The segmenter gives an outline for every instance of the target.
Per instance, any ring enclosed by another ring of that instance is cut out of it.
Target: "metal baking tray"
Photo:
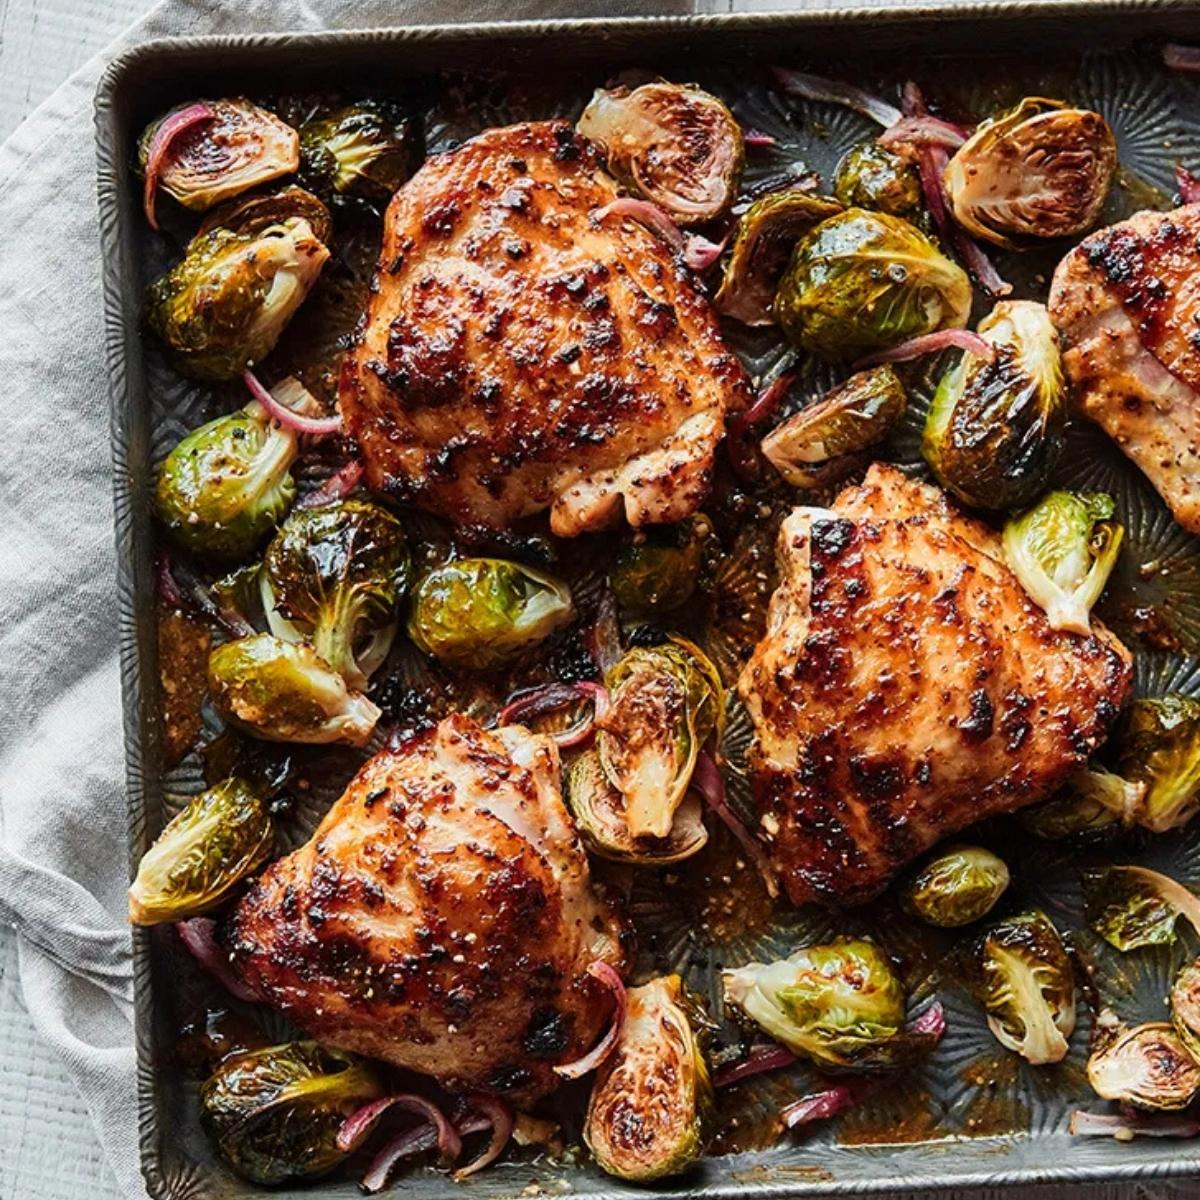
[[[1153,50],[1158,40],[1200,40],[1200,4],[1057,0],[692,17],[471,25],[305,35],[225,37],[146,43],[121,57],[105,72],[96,100],[100,220],[110,380],[131,870],[166,819],[201,784],[195,763],[164,771],[159,705],[150,488],[153,466],[184,432],[233,404],[233,393],[194,387],[168,370],[139,326],[142,290],[172,251],[145,228],[132,169],[133,142],[146,120],[174,102],[199,95],[401,87],[444,71],[463,72],[475,100],[429,113],[429,141],[436,146],[504,121],[576,111],[595,84],[628,67],[652,67],[673,78],[701,82],[727,99],[743,122],[778,134],[787,154],[828,176],[837,156],[870,128],[852,113],[783,100],[760,85],[761,66],[779,62],[872,84],[914,77],[933,89],[952,87],[981,113],[1009,96],[1046,93],[1097,106],[1115,128],[1127,176],[1106,217],[1111,220],[1171,190],[1175,160],[1200,167],[1200,81],[1167,74]],[[722,1097],[722,1155],[705,1158],[689,1175],[652,1189],[658,1196],[790,1196],[1066,1181],[1093,1182],[1200,1173],[1200,1142],[1072,1140],[1065,1129],[1072,1108],[1094,1102],[1083,1074],[1089,1020],[1083,1011],[1067,1062],[1035,1071],[1000,1049],[947,970],[940,983],[949,1032],[928,1065],[860,1110],[799,1136],[773,1136],[770,1117],[806,1081],[803,1070],[757,1079]],[[1200,542],[1178,530],[1141,477],[1096,431],[1082,429],[1064,460],[1059,483],[1114,490],[1130,537],[1118,606],[1104,615],[1136,648],[1141,692],[1200,689]],[[195,1089],[171,1054],[181,1015],[207,985],[188,970],[168,929],[134,931],[141,1154],[150,1193],[161,1200],[225,1200],[262,1195],[216,1161],[196,1121]],[[885,905],[842,917],[785,910],[762,924],[700,923],[661,887],[638,899],[640,919],[654,929],[652,963],[685,971],[692,984],[712,994],[719,965],[775,954],[836,929],[871,932],[908,964],[909,986],[927,981],[945,948],[921,939]],[[504,1163],[460,1186],[486,1197],[565,1192],[594,1197],[637,1193],[584,1161],[572,1166],[533,1160]],[[1131,1019],[1160,1015],[1169,980],[1188,950],[1179,945],[1122,957],[1092,948],[1102,984]],[[1016,838],[1008,846],[1021,901],[1038,903],[1069,924],[1081,910],[1074,860]],[[1200,827],[1126,850],[1126,855],[1200,884]],[[770,371],[780,351],[761,338],[735,342],[754,373]],[[920,404],[889,454],[917,467]],[[419,1198],[445,1194],[445,1176],[419,1169],[400,1185]],[[350,1176],[294,1189],[321,1198],[355,1196]],[[298,842],[335,793],[317,793],[288,836]],[[1015,264],[1021,294],[1052,259]],[[1146,611],[1169,625],[1174,650],[1146,632]],[[501,63],[511,83],[479,85]],[[1136,570],[1150,561],[1175,567],[1164,576]]]

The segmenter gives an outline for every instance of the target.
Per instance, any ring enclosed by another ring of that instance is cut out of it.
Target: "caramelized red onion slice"
[[[498,723],[502,725],[517,723],[559,711],[582,700],[591,700],[592,713],[568,729],[556,732],[551,735],[560,748],[571,748],[584,742],[592,735],[595,725],[604,719],[610,705],[610,698],[606,688],[594,682],[582,681],[570,684],[557,683],[526,690],[510,699],[498,716]]]
[[[592,215],[596,223],[601,223],[609,216],[628,217],[643,225],[670,245],[677,252],[682,253],[685,245],[684,234],[666,212],[657,205],[649,201],[632,197],[622,196],[595,210]]]
[[[587,973],[610,989],[613,995],[614,1006],[608,1030],[594,1048],[582,1057],[571,1062],[554,1067],[555,1073],[563,1078],[571,1080],[577,1079],[600,1066],[610,1055],[616,1047],[623,1028],[626,1012],[626,989],[621,977],[609,963],[595,960],[587,968]]]
[[[185,563],[173,560],[165,550],[160,559],[160,572],[159,583],[160,591],[168,587],[167,580],[175,587],[174,593],[183,603],[183,607],[220,626],[232,637],[239,638],[251,635],[257,631],[244,615],[231,606],[218,604],[207,584]]]
[[[436,1143],[443,1158],[447,1163],[455,1161],[461,1153],[462,1145],[459,1132],[438,1106],[424,1097],[414,1093],[401,1093],[376,1100],[362,1107],[348,1117],[339,1130],[336,1140],[337,1148],[351,1152],[363,1143],[386,1112],[394,1107],[422,1116],[425,1124],[432,1126],[436,1132]]]
[[[513,1112],[509,1105],[497,1098],[479,1094],[469,1097],[470,1106],[485,1120],[481,1123],[475,1118],[469,1118],[460,1124],[459,1129],[461,1133],[481,1131],[491,1126],[492,1135],[486,1148],[473,1160],[465,1166],[455,1171],[451,1177],[456,1181],[460,1181],[476,1173],[489,1165],[498,1158],[508,1144],[513,1132],[515,1121]]]
[[[1093,1137],[1100,1136],[1111,1137],[1122,1141],[1131,1140],[1136,1137],[1175,1138],[1185,1139],[1200,1136],[1200,1121],[1182,1114],[1164,1114],[1152,1115],[1129,1113],[1092,1113],[1082,1110],[1077,1110],[1072,1113],[1068,1132],[1073,1136]]]
[[[927,1037],[933,1042],[939,1041],[946,1029],[946,1022],[944,1009],[940,1001],[935,1000],[907,1025],[907,1034]]]
[[[751,432],[755,426],[771,418],[778,411],[795,378],[794,372],[784,372],[762,388],[749,408],[731,418],[728,427],[728,449],[731,463],[737,475],[744,480],[752,481],[758,477],[759,467],[750,438]]]
[[[600,598],[595,619],[587,634],[588,650],[598,670],[603,674],[620,659],[622,654],[621,629],[617,614],[616,600],[611,588],[605,585]]]
[[[360,1181],[360,1189],[367,1194],[376,1194],[385,1188],[395,1167],[402,1159],[428,1150],[438,1145],[438,1131],[436,1125],[425,1123],[409,1129],[387,1142],[373,1158]]]
[[[904,116],[882,133],[876,141],[889,149],[902,145],[934,145],[953,150],[964,144],[968,135],[962,127],[934,116],[924,115],[920,116]]]
[[[1162,61],[1168,68],[1183,72],[1200,72],[1200,47],[1185,45],[1177,43],[1168,43],[1163,45],[1161,51]]]
[[[828,1119],[858,1104],[877,1089],[880,1081],[873,1079],[853,1079],[830,1087],[803,1097],[784,1108],[779,1116],[787,1129],[794,1129],[813,1122]]]
[[[357,459],[351,459],[329,477],[317,488],[303,496],[294,506],[298,509],[308,509],[328,504],[341,499],[350,494],[361,482],[365,469],[363,463]]]
[[[910,339],[886,350],[869,355],[854,363],[852,369],[858,370],[887,363],[903,362],[951,348],[957,348],[992,362],[995,356],[995,347],[977,333],[964,329],[944,329]]]
[[[170,554],[165,550],[160,550],[156,558],[156,587],[158,596],[161,602],[168,607],[177,610],[183,610],[187,605],[186,600],[178,586],[173,574]]]
[[[1182,204],[1191,204],[1200,202],[1200,178],[1179,164],[1175,172],[1178,191]]]
[[[773,66],[771,70],[778,85],[788,93],[805,99],[821,101],[844,105],[875,121],[886,128],[896,124],[903,114],[896,107],[858,87],[811,74]]]
[[[763,847],[728,805],[723,777],[712,756],[706,751],[701,751],[697,758],[690,785],[700,793],[712,811],[726,826],[737,840],[748,857],[758,870],[769,895],[773,898],[778,895],[778,881]]]
[[[321,418],[306,417],[282,403],[260,382],[250,369],[243,371],[243,379],[250,392],[272,418],[284,426],[301,433],[316,436],[322,436],[340,431],[342,424],[340,416]]]
[[[755,128],[748,128],[743,131],[743,141],[746,146],[752,148],[767,148],[776,146],[778,142],[774,136]]]
[[[198,917],[176,923],[175,927],[181,942],[203,968],[234,997],[245,1002],[258,1002],[262,998],[234,973],[227,955],[216,941],[215,934],[216,921],[211,918]]]
[[[687,238],[683,251],[683,259],[686,266],[693,271],[701,272],[711,267],[719,260],[729,241],[728,233],[720,242],[713,242],[700,235],[692,235]]]
[[[797,1061],[797,1056],[778,1043],[760,1043],[751,1047],[745,1058],[724,1066],[714,1073],[712,1080],[713,1086],[718,1089],[732,1086],[756,1075],[788,1067]]]
[[[208,104],[198,101],[183,108],[165,117],[156,130],[149,145],[144,171],[143,207],[149,225],[157,231],[159,227],[156,215],[156,195],[163,165],[168,159],[174,144],[181,135],[203,123],[213,120],[216,114]]]

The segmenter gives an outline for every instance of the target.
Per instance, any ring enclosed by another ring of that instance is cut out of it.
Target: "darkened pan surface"
[[[763,67],[776,61],[883,87],[912,76],[945,105],[979,115],[1023,94],[1053,95],[1100,109],[1116,130],[1124,174],[1104,217],[1165,204],[1177,161],[1200,167],[1200,81],[1163,71],[1153,46],[1163,40],[1200,41],[1200,4],[1051,2],[639,20],[541,23],[171,41],[139,46],[109,67],[97,96],[100,204],[110,376],[131,861],[135,864],[167,818],[201,785],[195,755],[168,772],[158,702],[150,486],[153,467],[184,432],[233,404],[233,391],[197,389],[166,367],[139,327],[143,286],[165,263],[164,243],[145,230],[129,150],[145,121],[177,100],[204,95],[376,88],[400,93],[443,72],[463,71],[468,87],[444,89],[427,117],[428,150],[443,147],[489,125],[578,111],[592,88],[621,70],[640,66],[705,85],[728,101],[741,121],[777,136],[778,149],[751,161],[749,180],[785,175],[802,162],[828,179],[841,151],[870,132],[869,124],[844,110],[785,100],[763,85]],[[712,1156],[653,1194],[671,1197],[805,1195],[1200,1174],[1200,1142],[1072,1140],[1065,1129],[1072,1108],[1094,1104],[1083,1073],[1088,1031],[1084,1008],[1069,1058],[1057,1067],[1032,1069],[999,1047],[945,965],[949,937],[917,927],[886,900],[842,918],[805,910],[772,912],[747,870],[719,837],[684,877],[634,890],[635,917],[644,934],[642,970],[679,969],[696,988],[717,996],[719,967],[777,955],[833,932],[872,933],[902,965],[914,999],[937,989],[947,1009],[948,1034],[932,1059],[911,1078],[840,1121],[777,1139],[773,1114],[809,1083],[803,1069],[751,1081],[723,1097],[723,1126]],[[1114,493],[1129,540],[1104,616],[1136,650],[1139,694],[1200,690],[1200,542],[1173,524],[1159,498],[1098,430],[1079,429],[1055,482]],[[196,1118],[195,1087],[174,1057],[182,1015],[206,997],[167,928],[134,931],[141,1148],[151,1194],[164,1200],[218,1200],[265,1195],[216,1162]],[[1013,904],[1040,904],[1064,927],[1081,928],[1080,857],[1001,826],[987,836],[1015,871]],[[1159,1019],[1170,980],[1189,952],[1183,943],[1122,957],[1086,932],[1075,937],[1102,990],[1131,1020]],[[510,1161],[457,1187],[486,1198],[566,1191],[588,1198],[643,1193],[577,1163]],[[1200,822],[1180,835],[1124,843],[1120,855],[1200,885]],[[334,760],[287,826],[286,846],[300,842],[340,789],[353,764]],[[1021,295],[1044,296],[1058,247],[1038,255],[1000,258]],[[755,559],[731,559],[716,606],[737,614],[753,602]],[[733,343],[755,377],[769,376],[781,366],[778,338],[743,332]],[[911,409],[886,456],[915,468],[927,393]],[[370,261],[374,246],[350,247],[327,304],[353,309],[358,265]],[[398,1185],[419,1198],[440,1196],[450,1186],[443,1175],[419,1170]],[[349,1175],[301,1189],[320,1200],[360,1194]],[[820,367],[804,376],[806,396],[830,385],[835,377]],[[706,630],[718,659],[738,622]],[[726,745],[734,755],[749,733],[735,718]],[[589,564],[575,565],[586,592]],[[744,541],[763,540],[749,521]],[[505,80],[485,75],[505,63]]]

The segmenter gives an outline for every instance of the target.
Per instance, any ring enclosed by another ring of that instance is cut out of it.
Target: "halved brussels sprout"
[[[392,514],[368,500],[352,497],[292,513],[280,528],[264,555],[260,582],[263,606],[272,633],[286,641],[309,641],[318,655],[344,677],[351,689],[364,690],[371,674],[387,657],[398,623],[398,605],[407,586],[410,560],[402,525]]]
[[[907,1056],[889,1053],[889,1046],[905,1041],[905,999],[902,986],[890,962],[874,944],[865,940],[838,939],[828,944],[808,946],[777,962],[751,964],[722,973],[724,1001],[794,1053],[812,1060],[819,1068],[864,1069],[897,1065]]]
[[[1169,997],[1172,1023],[1179,1038],[1193,1059],[1200,1063],[1200,959],[1195,959],[1180,970],[1175,979]]]
[[[448,562],[423,576],[412,591],[407,633],[421,650],[452,666],[487,669],[506,664],[574,619],[574,609],[568,584],[520,564],[501,559],[469,558]]]
[[[386,101],[370,99],[349,104],[305,122],[300,131],[301,177],[312,190],[336,203],[353,196],[385,203],[412,173],[417,152],[415,127],[409,115],[398,105]]]
[[[634,189],[685,225],[710,221],[729,209],[737,193],[744,161],[743,131],[722,101],[696,87],[658,81],[630,89],[597,90],[578,121],[578,132],[603,146],[608,167],[621,182]]]
[[[1001,1045],[1019,1054],[1034,1066],[1060,1062],[1069,1052],[1068,1040],[1076,1023],[1075,986],[1072,965],[1056,928],[1042,912],[1032,911],[1004,919],[987,931],[978,941],[970,978],[974,993],[987,1014],[988,1026]]]
[[[980,919],[993,909],[1010,884],[1010,873],[1004,861],[990,851],[978,846],[954,846],[941,851],[923,865],[908,881],[901,894],[905,908],[929,924],[944,928],[953,928],[969,924]]]
[[[1200,1089],[1200,1065],[1193,1058],[1171,1024],[1167,1022],[1152,1022],[1129,1028],[1117,1023],[1107,1023],[1101,1019],[1096,1026],[1097,1035],[1087,1062],[1088,1082],[1099,1097],[1150,1111],[1175,1111],[1187,1107]]]
[[[1187,887],[1168,876],[1148,868],[1130,865],[1111,865],[1083,872],[1083,888],[1086,917],[1091,928],[1117,950],[1126,951],[1150,945],[1174,943],[1176,937],[1176,924],[1182,915],[1200,935],[1200,899]]]
[[[183,374],[196,379],[215,381],[229,380],[268,354],[317,278],[330,253],[305,219],[293,217],[255,233],[239,233],[217,228],[192,240],[182,261],[148,287],[146,321],[164,343],[175,366]]]
[[[923,454],[938,481],[968,504],[992,509],[1024,506],[1043,490],[1060,453],[1064,420],[1065,390],[1057,335],[1044,306],[1030,301],[1000,301],[978,327],[978,332],[996,348],[992,362],[966,352],[942,377],[931,404],[923,435]]]
[[[1146,792],[1139,823],[1153,832],[1163,832],[1187,824],[1200,808],[1200,699],[1179,694],[1170,694],[1162,697],[1136,699],[1127,709],[1118,737],[1120,752],[1118,769],[1123,777],[1145,785]]]
[[[921,208],[922,194],[919,172],[913,162],[873,140],[851,148],[837,164],[833,187],[835,196],[846,207],[858,207],[882,212],[899,217],[909,217]]]
[[[1041,98],[1026,98],[1011,110],[981,124],[950,160],[943,177],[956,219],[972,235],[1011,249],[1036,239],[1077,236],[1087,230],[1099,216],[1118,164],[1114,135],[1101,114]]]
[[[840,211],[840,204],[826,197],[815,196],[796,189],[789,189],[768,194],[755,201],[739,219],[731,251],[724,267],[722,282],[713,302],[718,312],[751,326],[775,324],[772,306],[777,288],[797,240],[816,224]]]
[[[296,1041],[235,1054],[222,1061],[200,1089],[201,1120],[219,1153],[243,1178],[262,1185],[327,1174],[348,1156],[336,1146],[336,1136],[347,1115],[384,1092],[376,1073],[359,1057],[309,1041]]]
[[[1030,597],[1044,610],[1051,628],[1089,635],[1091,631],[1089,612],[1101,595],[1117,559],[1124,533],[1122,525],[1111,521],[1116,506],[1108,494],[1052,491],[1029,511],[1007,521],[1002,538],[1006,561]]]
[[[677,810],[685,796],[700,750],[718,727],[723,715],[723,689],[715,669],[698,648],[678,638],[659,646],[630,650],[606,674],[605,680],[612,704],[598,725],[596,745],[606,777],[623,796],[628,833],[633,839],[669,837]]]
[[[761,443],[762,454],[794,488],[815,488],[835,481],[853,469],[862,452],[884,439],[903,414],[907,404],[906,391],[894,369],[887,364],[855,374],[820,399],[781,423]]]
[[[258,185],[295,171],[299,164],[299,138],[297,132],[274,115],[243,98],[187,102],[147,125],[138,142],[138,160],[143,173],[153,166],[151,158],[159,132],[181,110],[199,105],[208,110],[205,118],[173,141],[160,168],[156,169],[157,184],[188,209],[202,211]]]
[[[973,300],[968,276],[912,224],[887,214],[853,207],[816,225],[797,245],[776,294],[773,313],[790,342],[821,358],[837,361],[854,358],[942,328],[966,326]]]
[[[689,1015],[689,1003],[678,975],[669,975],[627,991],[625,1021],[615,1051],[598,1070],[587,1109],[583,1138],[600,1166],[607,1174],[633,1182],[647,1182],[685,1171],[703,1151],[714,1103],[712,1089],[701,1045]]]
[[[616,861],[650,865],[663,865],[681,861],[697,853],[707,843],[708,833],[704,823],[702,801],[694,792],[688,792],[673,815],[668,835],[663,838],[633,836],[629,829],[625,797],[608,779],[596,750],[590,749],[576,758],[568,772],[566,795],[568,804],[586,848],[601,857]]]
[[[210,694],[217,711],[232,725],[263,740],[317,744],[341,742],[360,747],[367,742],[381,712],[367,697],[348,691],[343,678],[307,645],[290,643],[263,632],[220,645],[210,654],[208,672]]]
[[[1068,780],[1061,793],[1045,803],[1021,810],[1017,819],[1030,833],[1047,840],[1056,840],[1099,831],[1122,825],[1130,826],[1139,822],[1146,785],[1128,781],[1096,764],[1077,773]]]
[[[226,558],[241,558],[250,555],[291,506],[297,489],[289,470],[299,448],[296,433],[270,420],[260,406],[254,403],[238,412],[218,418],[186,435],[168,455],[159,471],[155,492],[155,512],[176,541],[194,552]]]
[[[638,532],[623,542],[616,555],[608,577],[615,597],[623,612],[642,617],[678,610],[691,598],[698,584],[704,563],[706,548],[712,536],[712,527],[705,517],[700,516],[678,525],[661,526]]]
[[[317,240],[328,245],[333,234],[332,219],[327,206],[315,195],[295,185],[290,185],[278,191],[255,194],[238,198],[210,212],[201,223],[196,236],[200,237],[216,229],[223,229],[242,235],[256,235],[291,218],[306,220]]]
[[[274,842],[274,825],[264,801],[243,779],[230,778],[198,795],[168,823],[142,859],[129,893],[129,919],[133,924],[146,925],[182,920],[205,913],[219,904],[235,886],[267,860]]]

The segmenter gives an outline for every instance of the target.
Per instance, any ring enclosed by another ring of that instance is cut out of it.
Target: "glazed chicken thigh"
[[[940,839],[984,818],[1047,798],[1104,738],[1131,685],[1130,653],[1096,621],[1091,637],[1054,631],[1002,560],[997,534],[954,510],[938,489],[908,479],[895,468],[874,464],[862,485],[843,490],[831,511],[798,508],[782,525],[778,548],[781,582],[771,602],[766,633],[738,681],[757,733],[750,756],[761,821],[760,833],[793,903],[857,904],[879,893],[898,869]]]
[[[446,154],[432,158],[397,194],[388,209],[379,270],[356,343],[344,363],[339,399],[345,421],[365,454],[369,483],[379,491],[466,523],[499,527],[549,507],[552,531],[564,537],[610,525],[624,515],[632,525],[677,521],[693,513],[706,494],[726,412],[744,407],[749,395],[744,370],[721,341],[714,314],[668,245],[628,216],[597,214],[618,196],[614,182],[599,169],[593,147],[563,122],[542,122],[489,130]]]
[[[1166,213],[1147,211],[1092,235],[1065,257],[1055,273],[1049,300],[1050,315],[1066,341],[1064,363],[1083,412],[1097,422],[1148,477],[1184,528],[1200,534],[1200,203]]]
[[[558,750],[552,740],[515,725],[488,732],[458,714],[398,749],[382,752],[366,763],[305,846],[270,866],[239,905],[228,934],[234,965],[250,986],[320,1040],[433,1076],[453,1090],[480,1089],[527,1101],[555,1087],[554,1065],[577,1057],[595,1042],[611,1011],[610,994],[586,972],[595,959],[624,968],[623,927],[592,887],[588,863],[560,797]]]

